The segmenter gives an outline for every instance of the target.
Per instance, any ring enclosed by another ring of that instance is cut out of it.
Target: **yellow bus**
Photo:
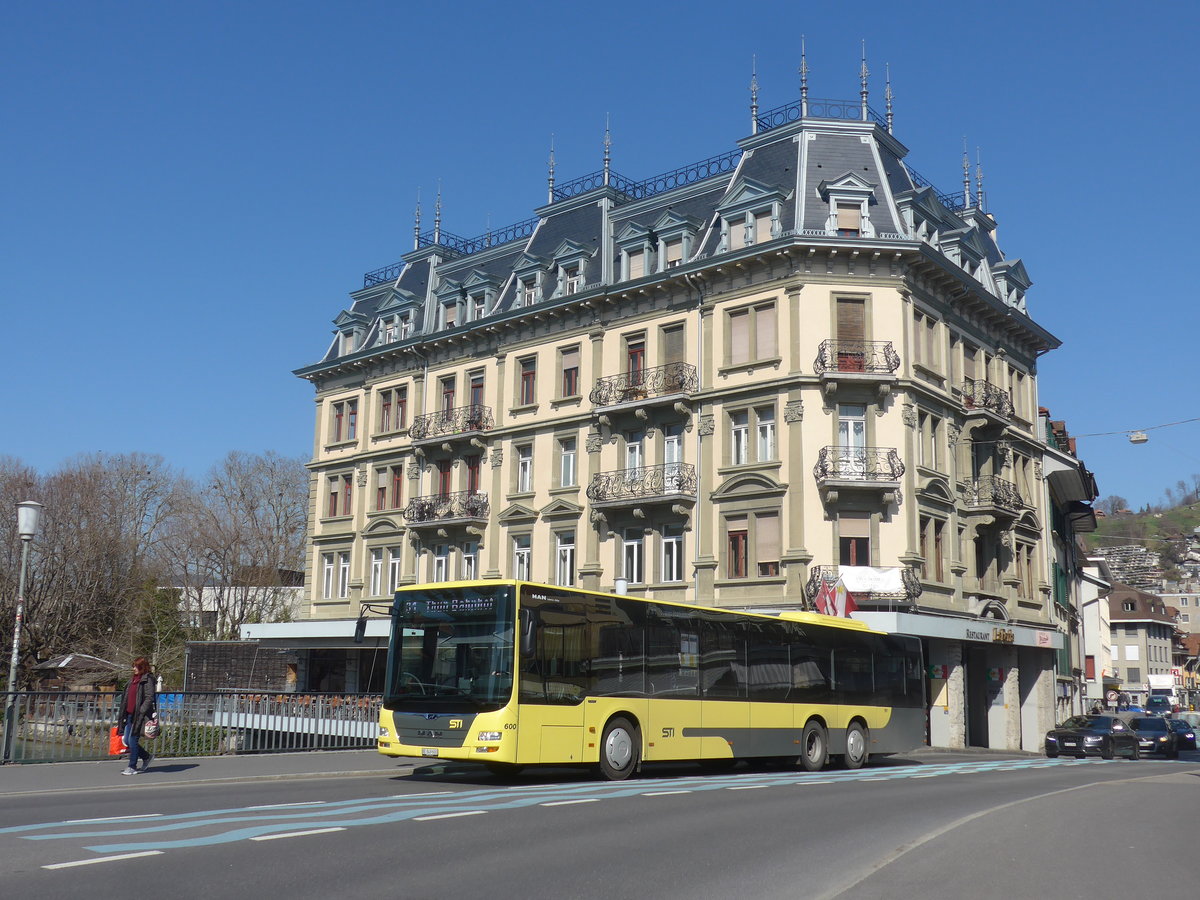
[[[488,580],[417,585],[397,590],[391,609],[392,624],[377,750],[385,755],[482,763],[494,772],[511,774],[532,764],[590,765],[611,781],[626,779],[645,762],[688,760],[719,769],[743,760],[765,759],[819,771],[834,757],[850,769],[863,766],[871,755],[908,751],[925,743],[925,686],[920,640],[873,631],[861,622],[804,612],[757,614],[707,608],[525,582]]]

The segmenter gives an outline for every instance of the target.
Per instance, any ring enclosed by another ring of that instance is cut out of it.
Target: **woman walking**
[[[155,681],[145,657],[139,656],[132,662],[133,674],[121,705],[121,714],[118,724],[118,731],[123,733],[129,752],[128,764],[121,775],[135,775],[148,769],[153,757],[150,751],[140,747],[139,743],[145,723],[156,711]],[[139,756],[141,760],[141,766],[139,771]]]

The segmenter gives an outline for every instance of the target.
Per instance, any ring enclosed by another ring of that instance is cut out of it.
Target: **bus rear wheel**
[[[600,746],[599,765],[600,772],[607,780],[618,781],[627,779],[636,771],[640,758],[640,738],[636,728],[624,717],[616,717],[609,721],[604,730]]]
[[[869,746],[865,729],[860,723],[855,722],[850,725],[846,734],[846,751],[844,755],[845,768],[853,770],[862,768],[866,763],[869,757]]]
[[[824,768],[828,760],[828,742],[826,730],[817,720],[811,720],[805,725],[802,737],[803,752],[799,758],[800,765],[807,771],[819,771]]]

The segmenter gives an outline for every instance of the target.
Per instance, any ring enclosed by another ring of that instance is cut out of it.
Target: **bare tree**
[[[1126,499],[1118,495],[1106,495],[1096,503],[1096,508],[1107,516],[1114,516],[1121,510],[1129,508]]]
[[[160,574],[154,555],[178,500],[178,477],[159,456],[132,454],[83,456],[71,461],[49,476],[40,476],[13,460],[0,464],[0,504],[9,509],[20,499],[37,499],[45,505],[40,532],[32,545],[22,643],[22,668],[53,655],[74,650],[113,658],[123,646],[132,645],[131,619],[136,591]],[[0,616],[11,642],[11,605],[15,599],[15,570],[8,563],[19,551],[13,526],[4,518],[3,549],[5,564],[0,575],[0,601],[9,614]]]
[[[254,455],[234,451],[212,469],[202,485],[193,485],[165,547],[176,584],[183,589],[184,603],[189,615],[198,622],[208,615],[217,638],[235,638],[242,623],[283,620],[290,617],[290,575],[303,569],[309,474],[302,461],[273,454]]]

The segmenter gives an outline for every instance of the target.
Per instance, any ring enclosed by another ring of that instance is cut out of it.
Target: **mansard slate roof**
[[[977,292],[1017,317],[1033,342],[1052,349],[1060,342],[1026,316],[1024,297],[1030,280],[1020,259],[1006,258],[994,237],[995,223],[966,184],[958,193],[940,193],[905,163],[906,149],[872,112],[874,121],[810,116],[763,128],[738,142],[739,150],[641,182],[599,172],[553,192],[553,201],[536,209],[536,218],[468,241],[438,230],[421,234],[401,262],[367,274],[364,287],[351,294],[350,316],[335,321],[339,333],[355,329],[357,350],[349,355],[335,338],[321,362],[296,371],[309,378],[348,355],[357,358],[382,350],[381,313],[411,312],[412,329],[407,340],[426,340],[440,326],[436,308],[451,288],[467,294],[469,280],[484,278],[491,290],[483,318],[506,315],[519,300],[518,274],[541,273],[536,303],[559,302],[555,256],[567,246],[583,268],[579,294],[618,286],[622,273],[619,239],[642,231],[649,235],[663,221],[692,230],[689,259],[683,260],[683,272],[724,251],[721,211],[753,204],[753,193],[764,193],[780,212],[772,240],[800,244],[852,242],[866,246],[901,245],[958,271]],[[830,229],[830,197],[841,190],[851,197],[866,196],[871,230],[862,236],[841,237]],[[453,330],[467,327],[460,318]]]

